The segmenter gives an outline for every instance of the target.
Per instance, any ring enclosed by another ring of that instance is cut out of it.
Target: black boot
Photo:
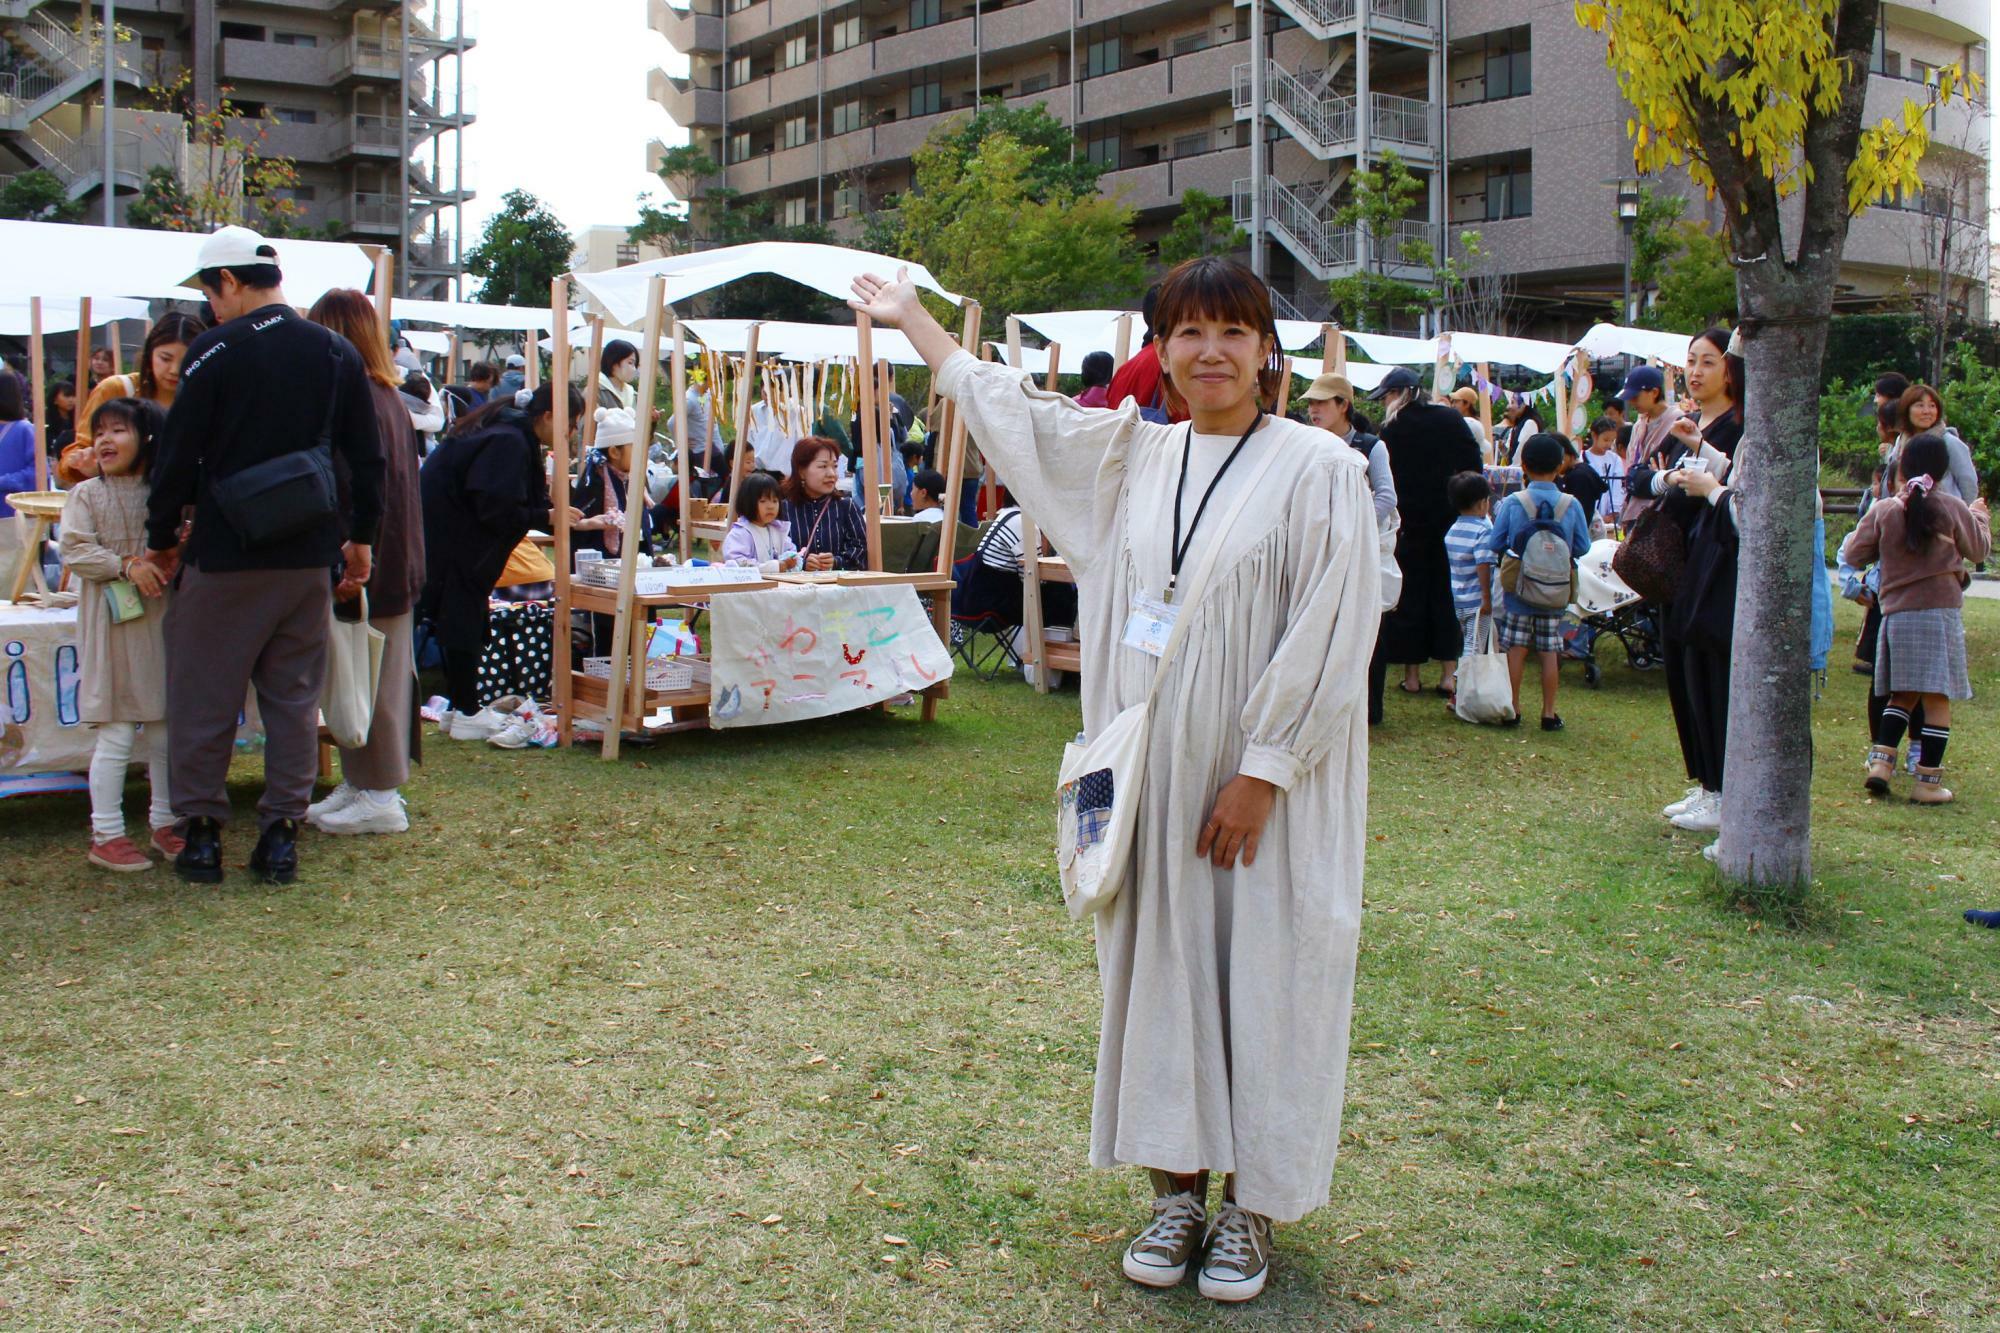
[[[297,877],[298,861],[296,842],[298,825],[296,820],[282,819],[273,822],[265,828],[250,858],[250,867],[268,883],[281,885],[293,883]]]
[[[190,883],[213,884],[223,880],[219,821],[205,816],[188,819],[185,831],[185,845],[175,858],[174,868],[180,878]]]

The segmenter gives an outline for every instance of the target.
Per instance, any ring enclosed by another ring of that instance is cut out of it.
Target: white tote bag
[[[1058,777],[1058,865],[1065,902],[1073,920],[1103,910],[1118,894],[1134,860],[1134,834],[1145,781],[1152,705],[1182,644],[1225,538],[1219,535],[1210,543],[1162,652],[1146,699],[1124,709],[1094,737],[1067,743]],[[1271,447],[1216,531],[1224,535],[1233,528],[1251,497],[1258,494],[1281,449]]]
[[[336,743],[346,749],[357,749],[366,744],[372,722],[387,637],[369,623],[365,590],[361,595],[359,620],[349,622],[330,613],[327,669],[320,709],[326,726]]]
[[[1499,724],[1515,717],[1507,654],[1497,650],[1495,616],[1481,616],[1482,633],[1476,632],[1474,651],[1463,656],[1458,664],[1455,712],[1460,719],[1474,723]]]

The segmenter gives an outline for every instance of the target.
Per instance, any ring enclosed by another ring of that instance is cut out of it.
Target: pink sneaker
[[[186,840],[178,831],[178,824],[152,829],[150,837],[151,846],[169,860],[178,856],[186,844]]]
[[[92,865],[115,872],[128,873],[150,870],[153,862],[127,837],[122,835],[107,841],[92,841],[86,858]]]

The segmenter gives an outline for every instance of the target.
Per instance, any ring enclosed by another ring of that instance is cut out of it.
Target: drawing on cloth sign
[[[711,725],[719,728],[767,725],[830,715],[877,704],[950,678],[951,658],[913,588],[906,585],[857,586],[814,584],[716,596],[711,605]]]

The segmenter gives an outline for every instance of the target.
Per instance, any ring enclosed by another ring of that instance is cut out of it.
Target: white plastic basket
[[[711,679],[711,663],[691,655],[649,659],[646,672],[646,687],[650,690],[665,692],[678,692],[709,684]],[[581,667],[586,676],[609,681],[611,674],[611,659],[607,657],[586,657]]]

